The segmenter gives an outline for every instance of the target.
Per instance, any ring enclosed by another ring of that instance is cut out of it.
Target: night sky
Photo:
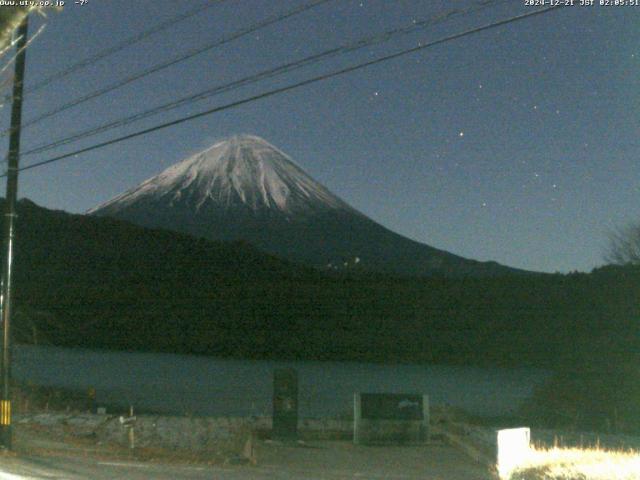
[[[403,57],[43,167],[20,173],[20,194],[45,207],[79,213],[105,201],[223,137],[240,133],[258,134],[290,155],[301,167],[348,203],[383,225],[413,239],[476,260],[493,260],[515,267],[548,272],[587,271],[604,263],[609,231],[640,220],[640,7],[595,7],[567,7],[439,45]],[[333,0],[54,116],[23,130],[23,150],[297,59],[458,8],[476,6],[479,1],[397,0]],[[284,0],[227,0],[146,40],[25,97],[25,122],[71,100],[305,2]],[[27,52],[26,86],[157,24],[207,2],[159,0],[90,0],[81,7],[68,0],[63,12],[32,18],[30,34],[47,24]],[[512,0],[291,73],[213,97],[46,153],[22,157],[22,166],[147,127],[489,23],[534,10],[522,0]],[[9,106],[3,106],[3,129],[8,126]]]

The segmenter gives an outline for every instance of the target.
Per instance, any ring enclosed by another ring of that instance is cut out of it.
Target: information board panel
[[[394,394],[362,393],[360,397],[361,399],[361,418],[369,420],[421,420],[424,418],[423,405],[423,395],[417,394]]]
[[[429,396],[424,394],[368,393],[354,393],[354,432],[353,439],[356,444],[419,444],[430,441],[429,419]]]

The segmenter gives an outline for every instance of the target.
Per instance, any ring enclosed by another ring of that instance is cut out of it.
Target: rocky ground
[[[71,453],[103,459],[154,461],[178,463],[229,464],[251,463],[251,435],[242,431],[221,435],[198,448],[193,448],[194,444],[202,436],[201,432],[185,432],[180,429],[180,423],[171,422],[171,418],[159,420],[171,442],[151,441],[147,438],[142,441],[136,437],[134,428],[132,439],[130,428],[120,422],[120,416],[60,413],[43,413],[17,416],[14,420],[14,449],[18,454],[58,456]],[[246,443],[249,449],[243,454]]]

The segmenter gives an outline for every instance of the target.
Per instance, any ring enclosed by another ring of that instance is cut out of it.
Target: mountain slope
[[[242,135],[217,143],[210,148],[179,163],[123,194],[90,211],[93,215],[114,217],[149,227],[164,228],[214,240],[244,240],[267,252],[295,261],[321,268],[340,269],[348,268],[406,275],[489,276],[519,272],[492,262],[477,262],[410,240],[387,229],[360,213],[310,177],[285,154],[264,140],[254,136]]]

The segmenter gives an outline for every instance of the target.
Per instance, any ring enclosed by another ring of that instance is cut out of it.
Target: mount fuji
[[[130,190],[91,210],[87,214],[114,217],[147,227],[167,229],[215,240],[248,242],[269,253],[297,262],[327,269],[371,271],[403,275],[496,276],[524,272],[491,262],[469,260],[409,239],[387,229],[353,208],[310,177],[283,152],[258,136],[240,135],[219,142],[207,149],[174,165]]]

